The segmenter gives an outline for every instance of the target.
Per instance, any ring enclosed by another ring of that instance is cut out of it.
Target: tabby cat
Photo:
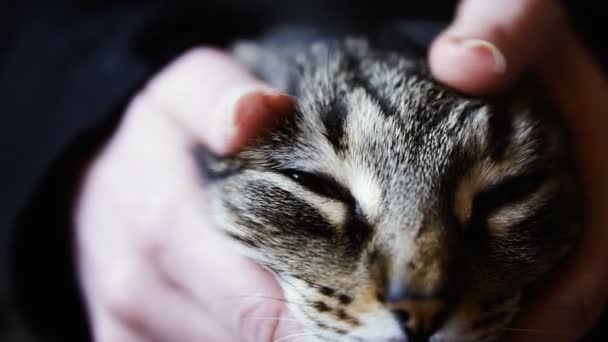
[[[434,82],[423,59],[413,58],[404,51],[379,48],[364,38],[281,44],[240,43],[234,54],[260,78],[294,95],[298,105],[278,126],[233,157],[219,158],[199,149],[203,172],[212,194],[212,211],[219,227],[238,242],[244,254],[274,271],[293,314],[314,341],[491,341],[499,338],[517,312],[524,290],[554,267],[576,239],[579,208],[576,180],[568,140],[556,113],[529,96],[531,90],[517,91],[500,98],[478,98],[466,96]]]

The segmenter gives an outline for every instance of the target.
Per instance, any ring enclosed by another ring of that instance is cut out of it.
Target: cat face
[[[298,100],[297,108],[275,129],[231,159],[205,158],[204,166],[213,196],[213,210],[219,227],[241,244],[244,253],[271,269],[279,279],[294,316],[321,341],[480,341],[497,339],[515,314],[524,288],[547,272],[572,244],[576,209],[572,188],[573,182],[561,132],[552,120],[518,100],[492,102],[464,97],[433,82],[422,67],[396,54],[379,54],[362,45],[349,43],[323,56],[318,47],[300,59],[298,80],[291,90]]]

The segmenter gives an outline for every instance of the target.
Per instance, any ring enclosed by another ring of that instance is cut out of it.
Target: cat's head
[[[376,52],[355,41],[330,50],[317,46],[299,59],[299,79],[292,90],[298,99],[297,109],[280,125],[234,157],[221,159],[205,157],[205,171],[212,194],[213,214],[219,227],[240,243],[244,253],[275,272],[293,313],[302,324],[321,339],[332,341],[489,341],[499,336],[517,311],[523,290],[552,268],[573,242],[576,209],[571,168],[561,130],[551,116],[518,100],[498,101],[469,98],[443,87],[431,80],[423,66],[396,54]]]

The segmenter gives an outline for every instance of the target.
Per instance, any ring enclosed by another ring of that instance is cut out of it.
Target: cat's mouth
[[[294,315],[310,333],[307,339],[302,336],[302,341],[353,341],[388,342],[392,341],[407,342],[438,342],[495,341],[508,330],[508,326],[519,308],[519,296],[502,297],[498,299],[479,301],[475,304],[462,304],[448,310],[444,307],[445,303],[437,300],[431,300],[420,303],[405,302],[396,304],[376,301],[366,303],[357,299],[366,295],[354,295],[346,305],[339,300],[340,293],[326,288],[321,290],[324,294],[291,302],[299,304],[291,305]],[[307,304],[301,306],[302,301]]]

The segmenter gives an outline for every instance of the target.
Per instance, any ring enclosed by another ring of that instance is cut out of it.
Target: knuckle
[[[120,322],[126,326],[136,331],[143,331],[146,324],[146,314],[142,307],[133,299],[121,298],[115,298],[107,302],[108,312]]]
[[[222,56],[226,56],[226,54],[219,49],[211,47],[196,47],[190,49],[183,53],[183,54],[179,59],[187,61],[196,61],[200,59],[205,59],[210,57],[214,58]]]
[[[155,85],[169,83],[173,82],[163,82],[169,80],[179,78],[182,76],[191,75],[192,70],[196,70],[198,65],[204,65],[210,61],[215,61],[227,58],[227,54],[218,49],[209,47],[196,47],[188,50],[175,59],[156,79],[164,80],[161,82],[153,82]],[[156,93],[158,92],[153,90],[152,93]]]
[[[279,327],[281,321],[279,318],[283,316],[286,310],[285,306],[275,303],[270,303],[261,299],[256,299],[248,302],[242,307],[236,316],[236,321],[235,326],[240,335],[244,337],[247,341],[256,342],[263,342],[272,341],[278,337]]]
[[[98,342],[112,342],[116,341],[127,342],[142,342],[146,340],[142,334],[128,326],[124,324],[124,322],[117,320],[114,316],[108,315],[108,311],[104,311],[96,316],[94,314],[91,320],[91,324],[93,341]]]
[[[143,235],[140,240],[139,245],[140,252],[144,260],[148,260],[152,264],[156,264],[160,260],[166,257],[168,253],[168,242],[164,239],[160,238],[156,233],[154,228],[153,232],[149,232],[146,234],[141,234]]]
[[[146,303],[145,299],[147,292],[141,286],[141,280],[138,280],[137,271],[132,268],[120,270],[115,273],[113,280],[109,281],[107,286],[102,293],[102,302],[108,313],[118,321],[125,325],[138,331],[141,331],[145,325],[146,319]]]
[[[209,47],[198,47],[190,49],[183,53],[173,61],[153,78],[149,81],[139,94],[144,103],[150,103],[154,106],[158,106],[158,104],[164,104],[168,101],[167,94],[172,94],[172,88],[180,84],[189,84],[193,78],[193,71],[199,70],[201,66],[207,65],[210,62],[227,59],[227,54],[218,49]]]

